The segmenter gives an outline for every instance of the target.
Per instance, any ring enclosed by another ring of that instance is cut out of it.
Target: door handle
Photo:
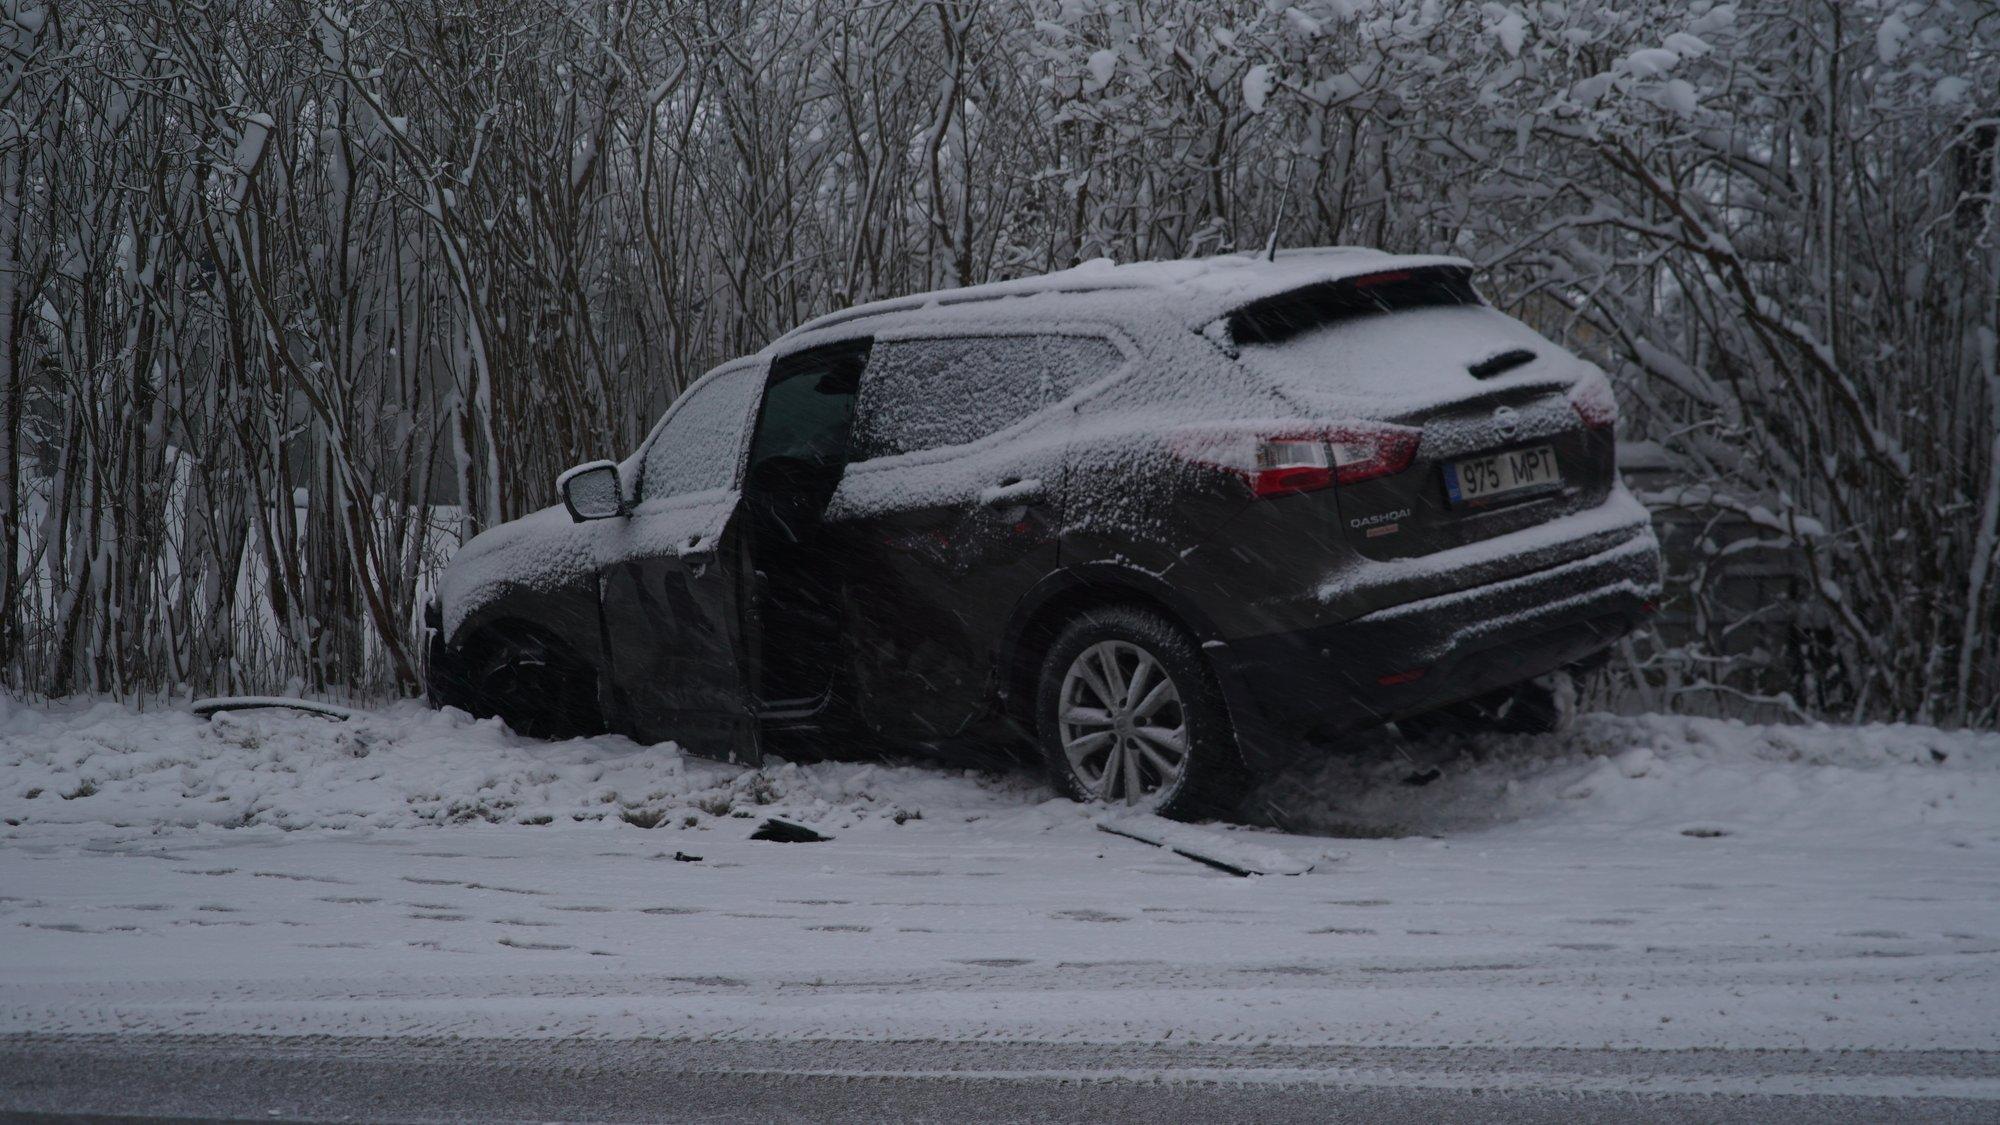
[[[1035,502],[1043,498],[1043,482],[1037,478],[1011,478],[996,485],[987,487],[980,492],[979,499],[984,506],[994,509],[1000,509],[1019,506]]]
[[[690,576],[697,579],[703,577],[709,567],[716,559],[715,551],[707,550],[682,555],[679,560],[683,567]]]
[[[676,553],[680,564],[691,576],[698,578],[703,575],[716,556],[715,541],[711,538],[705,541],[703,536],[697,534],[689,537]]]

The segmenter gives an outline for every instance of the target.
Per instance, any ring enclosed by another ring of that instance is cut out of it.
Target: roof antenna
[[[1288,167],[1284,188],[1265,248],[1266,261],[1274,262],[1278,247],[1279,231],[1287,210],[1292,189],[1298,156],[1298,149],[1294,147]]]

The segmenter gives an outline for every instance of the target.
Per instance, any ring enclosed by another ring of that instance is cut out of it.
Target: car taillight
[[[1248,474],[1253,493],[1260,498],[1312,491],[1325,488],[1334,481],[1326,444],[1314,437],[1269,439],[1258,441],[1253,467]]]
[[[1198,431],[1181,436],[1175,443],[1180,456],[1195,462],[1229,470],[1246,479],[1254,495],[1263,498],[1317,491],[1336,484],[1353,484],[1402,471],[1413,462],[1421,439],[1421,430],[1380,423],[1356,422],[1306,430],[1286,430],[1275,433]]]
[[[1415,458],[1421,439],[1421,431],[1406,427],[1381,424],[1360,424],[1333,430],[1329,434],[1335,469],[1335,483],[1352,484],[1398,473],[1408,468]]]
[[[1594,376],[1586,379],[1573,388],[1568,395],[1571,404],[1579,417],[1587,427],[1594,429],[1609,429],[1615,426],[1619,416],[1618,406],[1609,381],[1600,376]]]

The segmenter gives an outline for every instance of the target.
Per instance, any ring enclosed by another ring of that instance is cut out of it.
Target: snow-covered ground
[[[1482,1047],[2000,1050],[2000,736],[1905,727],[1778,728],[1679,718],[1592,716],[1562,739],[1360,740],[1353,754],[1275,781],[1257,799],[1268,826],[1190,829],[1226,855],[1286,854],[1308,874],[1239,878],[1095,829],[1094,814],[1049,795],[1031,775],[845,761],[734,768],[609,738],[543,745],[460,716],[403,706],[339,721],[265,710],[200,719],[177,710],[43,709],[8,702],[0,721],[0,1031],[654,1037]],[[816,827],[832,841],[789,845],[747,839],[770,814]],[[2000,1099],[1999,1077],[1934,1079],[1933,1092]]]

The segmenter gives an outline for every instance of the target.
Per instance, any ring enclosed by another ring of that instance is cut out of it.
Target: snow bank
[[[0,834],[18,837],[49,825],[101,825],[164,831],[260,826],[333,829],[475,824],[675,829],[724,817],[775,814],[835,831],[863,821],[911,813],[979,815],[1012,809],[1039,824],[1049,793],[1029,769],[1005,777],[927,765],[769,761],[760,769],[724,765],[612,736],[547,743],[517,737],[495,721],[403,704],[341,722],[280,711],[224,713],[209,722],[179,710],[137,712],[114,704],[39,710],[0,697]],[[1901,726],[1839,727],[1755,726],[1709,719],[1592,715],[1566,736],[1546,738],[1464,735],[1411,744],[1386,731],[1354,738],[1344,755],[1325,754],[1266,784],[1247,811],[1289,831],[1319,835],[1452,835],[1482,832],[1576,835],[1579,829],[1672,838],[1776,836],[1988,847],[2000,843],[2000,734]]]
[[[1401,838],[1326,840],[1253,827],[1169,826],[1199,852],[1313,869],[1299,877],[1233,878],[1164,850],[1096,831],[1098,816],[1017,775],[847,763],[731,768],[612,738],[535,744],[488,723],[404,705],[339,721],[275,712],[227,714],[208,724],[182,711],[24,707],[0,700],[0,1031],[566,1038],[1242,1043],[1344,1046],[1992,1050],[2000,975],[1993,888],[2000,885],[2000,735],[1899,728],[1755,727],[1707,720],[1592,716],[1565,738],[1349,739],[1350,756],[1273,781],[1252,806],[1295,830]],[[769,813],[829,830],[831,843],[782,846],[748,839]]]
[[[0,819],[11,835],[48,825],[83,824],[163,830],[272,826],[281,829],[394,828],[475,823],[535,826],[576,823],[668,827],[768,812],[835,828],[862,819],[923,811],[924,804],[960,807],[1024,804],[1047,797],[1029,778],[989,778],[960,771],[881,764],[769,762],[756,771],[685,756],[672,744],[644,747],[617,736],[549,743],[517,737],[498,722],[405,704],[338,722],[303,714],[263,711],[218,714],[211,722],[179,710],[138,712],[109,703],[81,709],[37,710],[0,697]]]
[[[1262,795],[1279,821],[1296,831],[1366,835],[1447,835],[1483,830],[1570,836],[1585,828],[1667,837],[1816,838],[1858,844],[1889,842],[1991,847],[2000,843],[2000,732],[1948,732],[1916,726],[1761,726],[1732,721],[1655,715],[1630,717],[1589,715],[1565,736],[1551,738],[1462,735],[1409,744],[1383,732],[1353,756],[1321,758],[1269,783]],[[1436,781],[1414,784],[1435,769]]]

